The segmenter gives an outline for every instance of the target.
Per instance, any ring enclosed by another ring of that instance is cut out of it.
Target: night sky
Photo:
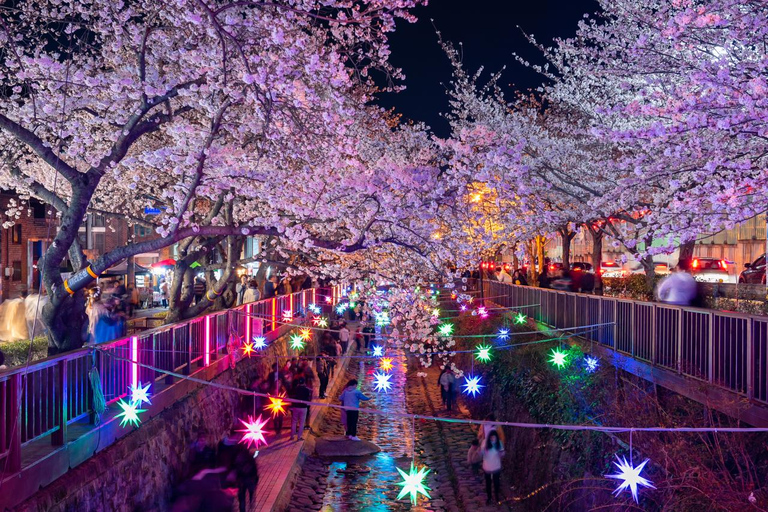
[[[595,0],[430,0],[429,6],[417,8],[414,12],[419,19],[415,25],[399,20],[396,31],[391,37],[391,62],[404,70],[406,90],[396,94],[383,94],[378,103],[386,107],[393,107],[407,119],[426,122],[437,135],[444,137],[450,134],[448,124],[440,115],[448,110],[448,99],[444,87],[451,79],[450,63],[438,44],[435,27],[441,32],[444,39],[451,42],[458,48],[458,42],[463,43],[464,65],[472,74],[481,66],[485,66],[485,77],[507,65],[501,81],[507,88],[507,94],[514,90],[524,91],[537,88],[544,80],[542,76],[517,63],[512,56],[513,51],[531,62],[543,63],[540,52],[525,39],[520,29],[535,36],[538,41],[548,46],[554,37],[570,37],[575,34],[577,23],[585,13],[592,14],[599,8]]]

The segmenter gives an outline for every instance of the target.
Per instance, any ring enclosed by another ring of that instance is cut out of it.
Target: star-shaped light
[[[519,324],[523,324],[526,322],[527,316],[520,312],[516,315],[515,319],[515,323]]]
[[[439,317],[440,313],[440,309],[436,308],[434,308],[432,312],[432,316],[437,317]]]
[[[283,322],[288,323],[292,321],[293,319],[293,315],[291,310],[284,310],[282,316]]]
[[[256,349],[262,349],[266,347],[267,345],[267,341],[266,337],[262,336],[257,336],[253,338],[253,347]]]
[[[450,296],[452,300],[456,300],[457,298],[457,294],[454,292],[452,292]]]
[[[312,335],[311,330],[308,328],[302,328],[299,333],[302,339],[306,341],[310,339]]]
[[[376,314],[376,321],[377,325],[381,326],[385,326],[389,324],[389,318],[388,313],[384,312],[383,312]]]
[[[245,342],[242,348],[243,352],[243,355],[246,356],[250,357],[255,350],[254,343]]]
[[[476,358],[480,361],[485,363],[491,360],[491,345],[478,345],[477,348]]]
[[[498,338],[501,340],[507,340],[509,337],[509,330],[505,328],[503,328],[498,331]]]
[[[311,304],[309,304],[308,307],[309,311],[313,313],[314,314],[319,315],[321,312],[321,308],[315,304],[313,303]]]
[[[129,386],[130,397],[131,402],[136,403],[138,407],[143,403],[151,404],[149,397],[149,389],[152,383],[148,383],[143,387],[141,381],[135,386]]]
[[[390,379],[392,375],[380,372],[377,372],[373,375],[375,380],[374,387],[375,391],[381,391],[388,392],[392,386]]]
[[[123,410],[115,417],[122,417],[120,424],[120,426],[124,426],[129,423],[131,423],[137,427],[140,422],[139,413],[147,411],[144,409],[139,409],[139,403],[131,401],[132,402],[124,402],[121,398],[117,405]]]
[[[476,396],[480,392],[480,388],[485,387],[479,383],[481,376],[465,376],[465,384],[463,385],[464,389],[464,393],[469,394]]]
[[[326,299],[326,303],[330,303],[329,304],[333,302],[333,300],[331,296],[326,296],[325,299]]]
[[[323,328],[327,328],[328,324],[328,322],[326,318],[324,317],[320,317],[322,318],[318,319],[317,326]]]
[[[561,369],[567,364],[567,353],[563,351],[558,348],[552,350],[550,357],[549,362]]]
[[[620,480],[621,484],[614,490],[613,494],[618,496],[624,489],[629,489],[636,503],[638,502],[638,498],[637,494],[639,486],[647,487],[655,489],[651,481],[639,475],[649,460],[648,458],[636,467],[627,461],[625,457],[619,458],[617,454],[617,462],[613,462],[618,468],[619,472],[605,477]]]
[[[299,350],[303,349],[305,344],[304,340],[301,335],[295,334],[289,338],[290,348],[294,350]]]
[[[269,397],[270,403],[264,407],[271,411],[272,418],[278,415],[285,415],[286,411],[285,409],[289,404],[284,400],[285,394],[281,394],[276,397]]]
[[[423,494],[428,500],[430,496],[427,492],[431,489],[425,485],[424,481],[427,474],[431,471],[425,466],[417,470],[412,461],[409,474],[398,468],[397,469],[403,479],[403,482],[395,484],[402,487],[396,499],[400,499],[409,494],[412,505],[417,505],[418,494]]]
[[[354,309],[356,307],[356,303],[354,302],[350,302],[349,305],[349,309]]]
[[[461,304],[460,308],[460,312],[461,310],[462,312],[467,310],[467,305],[465,304]]]
[[[383,346],[373,345],[372,348],[374,357],[379,357],[383,356]]]
[[[585,368],[588,373],[592,373],[597,370],[598,366],[599,366],[599,362],[598,358],[591,356],[586,356],[584,360]]]
[[[379,361],[379,365],[380,369],[384,371],[388,371],[392,370],[393,366],[392,359],[390,358],[381,358]]]
[[[446,324],[441,324],[438,328],[440,335],[446,337],[451,336],[452,332],[453,334],[454,327],[453,325],[449,323],[444,323]]]
[[[336,311],[338,315],[343,315],[347,308],[347,304],[343,303],[341,303],[336,306]]]
[[[254,444],[258,450],[260,443],[267,444],[264,434],[264,427],[269,419],[262,420],[262,416],[261,415],[256,419],[250,416],[248,417],[248,421],[240,420],[246,429],[238,430],[244,434],[240,441],[242,443],[246,443],[249,448]]]
[[[480,307],[478,307],[477,310],[478,315],[482,318],[486,318],[488,315],[488,311],[486,307],[482,306]]]

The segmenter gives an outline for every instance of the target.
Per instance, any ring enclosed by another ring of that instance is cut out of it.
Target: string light
[[[374,377],[375,381],[374,386],[375,391],[382,391],[386,392],[390,390],[392,386],[390,379],[393,375],[380,372],[375,372]]]
[[[295,334],[289,338],[290,348],[294,350],[301,350],[305,347],[305,343],[301,335]]]
[[[465,394],[469,394],[475,396],[480,392],[480,388],[485,387],[479,383],[481,376],[465,376],[465,384],[463,385]]]
[[[243,355],[246,356],[251,357],[252,354],[255,350],[254,343],[250,342],[245,342],[242,348],[243,352]]]
[[[135,403],[139,406],[143,403],[151,404],[149,397],[149,389],[152,383],[148,383],[143,388],[140,381],[136,386],[129,386],[129,389],[131,398],[131,402]]]
[[[552,350],[550,357],[549,362],[561,369],[566,366],[567,362],[567,353],[563,351],[558,348]]]
[[[616,479],[621,481],[620,485],[612,493],[617,496],[624,490],[629,489],[636,503],[638,503],[638,486],[646,487],[655,489],[651,481],[639,475],[645,466],[649,462],[648,458],[639,465],[635,467],[623,457],[619,458],[617,454],[617,459],[614,463],[620,472],[610,475],[604,475],[608,478]]]
[[[464,312],[465,310],[466,312],[467,308],[466,304],[461,304],[460,307],[460,311]]]
[[[476,358],[480,361],[485,363],[491,360],[491,345],[479,345],[477,348]]]
[[[488,311],[486,307],[482,306],[481,306],[477,308],[477,313],[482,319],[487,318],[488,314]]]
[[[264,427],[269,419],[262,420],[261,414],[257,419],[249,416],[247,421],[240,419],[245,428],[244,430],[239,430],[239,432],[243,432],[244,434],[240,441],[242,443],[246,443],[250,449],[253,444],[258,450],[260,442],[267,446],[267,442],[264,436]]]
[[[146,409],[139,409],[139,403],[133,402],[125,402],[121,398],[117,404],[121,408],[122,412],[116,415],[117,418],[122,417],[120,424],[120,426],[124,426],[129,423],[133,424],[134,426],[138,426],[140,422],[139,414],[146,411]]]
[[[293,315],[291,310],[284,310],[283,312],[282,319],[283,317],[283,322],[291,322],[293,319]]]
[[[330,304],[331,302],[332,304],[333,300],[331,296],[326,296],[325,299],[326,299],[326,303]]]
[[[392,359],[390,358],[381,358],[379,361],[379,365],[380,369],[384,371],[388,371],[392,370],[393,366]]]
[[[328,326],[328,322],[326,318],[324,317],[323,317],[319,319],[317,323],[318,327],[325,328]]]
[[[451,335],[453,333],[454,327],[452,324],[446,323],[439,326],[438,330],[441,336],[447,337]]]
[[[253,345],[255,349],[260,349],[258,350],[265,348],[267,345],[267,341],[266,337],[262,336],[257,336],[253,338]]]
[[[383,346],[373,345],[372,348],[374,357],[379,357],[383,356]]]
[[[285,415],[286,413],[287,402],[283,399],[285,396],[284,392],[276,397],[269,397],[270,403],[264,407],[270,411],[273,418],[279,415]]]
[[[592,373],[597,370],[599,366],[599,362],[598,358],[589,355],[584,358],[585,368],[588,373]]]
[[[401,499],[408,494],[411,502],[414,507],[417,503],[418,494],[423,494],[427,499],[431,499],[428,493],[430,489],[424,482],[426,475],[431,471],[425,466],[417,469],[412,461],[409,474],[398,468],[397,469],[404,481],[396,484],[402,488],[398,495],[397,500]]]

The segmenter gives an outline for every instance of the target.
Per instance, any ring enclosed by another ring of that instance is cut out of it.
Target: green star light
[[[446,323],[446,324],[439,325],[438,330],[441,336],[447,337],[452,335],[454,327],[452,324]]]
[[[552,349],[551,356],[549,362],[561,369],[567,365],[567,353],[563,351],[558,348]]]
[[[431,489],[425,485],[424,480],[430,471],[424,466],[417,470],[412,461],[409,474],[398,468],[397,469],[404,481],[395,485],[403,486],[397,497],[398,500],[409,494],[412,505],[417,505],[418,494],[422,494],[428,499],[430,499],[428,492]]]
[[[117,417],[122,417],[120,425],[124,426],[129,423],[133,424],[133,426],[137,426],[140,422],[139,413],[147,411],[144,409],[139,409],[139,403],[133,402],[124,402],[121,398],[117,405],[122,409],[121,413],[117,414]]]
[[[299,350],[303,349],[305,344],[303,339],[300,335],[296,334],[295,334],[290,337],[289,342],[290,340],[290,348],[295,350]]]
[[[480,361],[485,363],[491,360],[491,351],[490,353],[492,347],[489,345],[478,345],[477,348],[476,358]]]
[[[524,324],[526,321],[527,317],[523,313],[519,313],[516,315],[515,322],[518,324]]]

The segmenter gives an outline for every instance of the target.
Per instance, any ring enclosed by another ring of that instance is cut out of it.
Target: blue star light
[[[143,403],[151,404],[149,397],[149,389],[152,383],[147,383],[146,386],[142,387],[142,383],[140,382],[135,386],[137,387],[129,386],[131,399],[129,400],[139,406]]]
[[[372,348],[374,357],[379,357],[383,356],[383,346],[373,345]]]
[[[390,390],[393,384],[390,382],[391,374],[377,372],[373,374],[375,380],[374,389],[377,391],[382,391],[386,392]]]
[[[309,311],[313,313],[314,314],[319,315],[321,312],[321,308],[315,304],[309,304],[308,307]]]
[[[476,396],[480,392],[480,388],[485,387],[479,383],[481,376],[465,376],[465,382],[463,386],[464,388],[464,393],[469,394]]]
[[[346,310],[348,306],[346,303],[339,303],[336,307],[336,311],[338,315],[343,315]]]
[[[257,336],[253,338],[253,348],[258,349],[262,349],[266,347],[267,346],[267,342],[266,337],[262,336]]]
[[[597,370],[599,366],[599,362],[598,358],[591,356],[586,356],[584,360],[585,368],[588,373],[592,373]]]
[[[639,486],[647,487],[655,489],[651,482],[645,478],[640,476],[641,471],[649,461],[649,458],[642,462],[639,466],[635,467],[623,457],[619,458],[617,454],[616,458],[618,462],[614,462],[620,472],[605,477],[620,480],[621,483],[612,494],[617,495],[628,488],[637,504],[638,498],[637,494]]]
[[[504,328],[503,328],[498,331],[498,338],[501,340],[507,340],[509,337],[509,330]]]

